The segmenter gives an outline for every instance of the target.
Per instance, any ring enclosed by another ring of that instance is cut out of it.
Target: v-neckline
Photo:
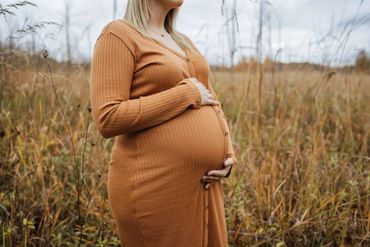
[[[181,46],[180,49],[184,51],[185,55],[184,55],[172,48],[166,45],[162,42],[156,39],[151,37],[152,41],[156,43],[162,47],[168,50],[181,58],[185,60],[187,60],[189,59],[189,55],[186,48],[184,49],[186,50],[181,49]],[[133,26],[128,21],[124,19],[121,19],[119,20],[125,23],[130,27],[143,36],[143,34],[141,33]]]

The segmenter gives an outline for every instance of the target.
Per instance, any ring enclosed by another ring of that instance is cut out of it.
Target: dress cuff
[[[193,103],[190,104],[190,108],[195,109],[199,109],[201,106],[201,95],[200,91],[196,85],[192,82],[190,78],[185,78],[185,79],[181,81],[176,85],[184,84],[188,86],[190,90],[190,94],[193,100]]]

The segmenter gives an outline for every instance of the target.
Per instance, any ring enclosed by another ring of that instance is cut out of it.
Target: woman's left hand
[[[222,169],[212,170],[208,171],[202,178],[202,182],[205,183],[205,187],[203,187],[207,190],[211,185],[213,183],[217,181],[218,181],[226,176],[230,170],[233,164],[233,160],[230,156],[229,158],[225,159],[224,163],[224,167]]]

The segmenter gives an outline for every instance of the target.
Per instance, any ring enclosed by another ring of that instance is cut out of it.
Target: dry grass
[[[236,246],[284,246],[366,246],[370,244],[369,220],[370,178],[369,136],[370,128],[370,79],[369,75],[351,74],[335,74],[330,71],[327,75],[319,72],[296,70],[264,75],[261,112],[258,113],[257,75],[242,74],[232,83],[227,83],[227,78],[217,74],[213,75],[218,91],[226,105],[240,162],[236,173],[227,183],[227,208],[230,236]]]
[[[212,72],[211,79],[229,120],[239,164],[227,180],[223,180],[230,246],[368,246],[370,242],[370,213],[369,209],[370,189],[370,152],[369,142],[370,120],[370,75],[340,72],[326,76],[319,72],[298,69],[289,71],[265,72],[263,76],[261,107],[258,113],[258,79],[256,73],[237,73],[231,82],[227,73]],[[119,246],[113,219],[107,199],[106,185],[109,156],[112,140],[102,139],[92,123],[88,109],[89,93],[89,70],[82,67],[66,69],[53,67],[53,82],[45,64],[21,67],[5,59],[0,62],[1,96],[0,189],[0,244],[6,246]]]

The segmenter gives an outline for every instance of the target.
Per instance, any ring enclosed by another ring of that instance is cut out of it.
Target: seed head
[[[49,54],[47,50],[45,50],[47,49],[43,50],[42,55],[45,59],[47,58]]]

